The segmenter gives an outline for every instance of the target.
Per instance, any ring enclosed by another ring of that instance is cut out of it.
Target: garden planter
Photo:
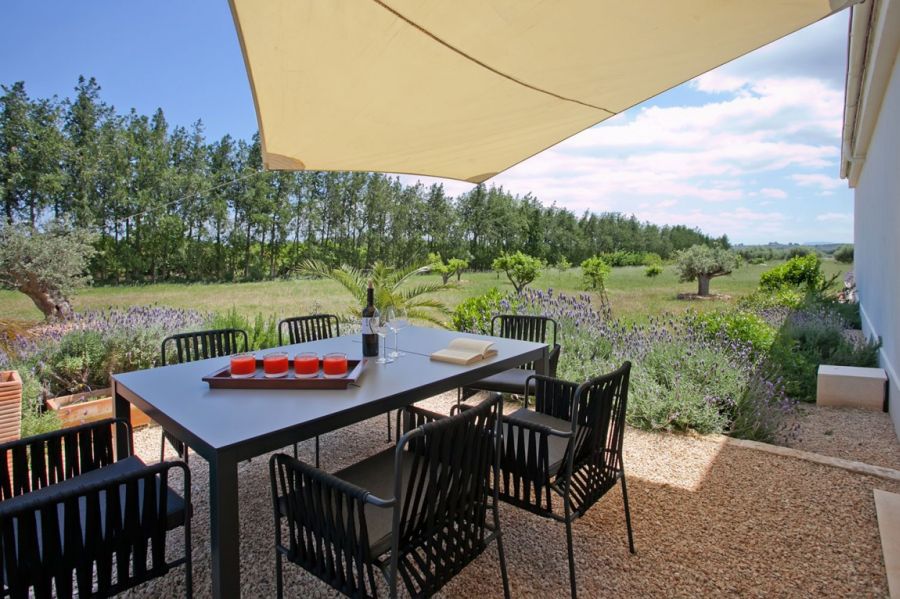
[[[58,397],[46,400],[47,408],[56,412],[64,428],[112,417],[114,410],[110,387],[90,392]],[[150,424],[151,420],[148,416],[133,405],[130,405],[132,427],[136,429]]]
[[[17,371],[0,371],[0,443],[20,439],[21,425],[22,381]]]

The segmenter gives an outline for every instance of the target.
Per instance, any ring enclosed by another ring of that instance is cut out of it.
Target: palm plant
[[[454,283],[430,282],[411,284],[412,278],[430,271],[430,265],[412,264],[400,267],[389,266],[378,260],[367,271],[346,264],[334,269],[320,260],[307,260],[298,268],[301,274],[329,279],[337,282],[351,294],[360,306],[365,305],[368,280],[373,282],[375,307],[381,311],[389,307],[399,307],[405,309],[410,318],[429,322],[442,326],[446,323],[438,315],[447,315],[451,312],[444,303],[437,299],[425,296],[455,287]]]

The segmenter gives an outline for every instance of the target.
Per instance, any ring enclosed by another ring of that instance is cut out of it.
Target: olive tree
[[[68,319],[73,313],[70,297],[74,290],[90,282],[90,277],[86,272],[90,259],[96,253],[92,244],[96,236],[86,230],[74,228],[63,222],[53,222],[41,231],[26,225],[0,225],[0,286],[20,291],[30,298],[47,319]]]
[[[676,255],[676,268],[678,272],[680,281],[687,282],[698,280],[698,296],[709,296],[709,285],[712,278],[728,275],[740,265],[739,258],[734,252],[718,247],[711,247],[704,245],[695,245],[687,249],[683,250]]]
[[[518,250],[515,254],[511,254],[505,253],[492,261],[492,269],[499,273],[504,272],[518,293],[528,284],[532,282],[540,273],[542,265],[540,260],[524,253]]]

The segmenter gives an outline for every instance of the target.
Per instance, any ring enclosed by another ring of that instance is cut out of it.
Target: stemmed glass
[[[394,361],[393,357],[387,356],[386,339],[389,328],[390,318],[389,308],[382,311],[372,319],[375,320],[375,325],[373,326],[374,332],[378,335],[382,342],[382,351],[376,361],[379,364],[386,364]]]
[[[398,342],[399,331],[408,326],[407,312],[402,306],[392,306],[387,309],[388,317],[388,325],[390,329],[394,334],[394,350],[388,354],[392,358],[398,358],[406,355],[406,353],[399,351]]]

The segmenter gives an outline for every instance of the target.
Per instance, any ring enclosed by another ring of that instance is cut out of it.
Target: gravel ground
[[[794,459],[723,445],[720,441],[667,434],[655,434],[629,429],[624,440],[637,555],[628,552],[620,488],[614,489],[573,526],[580,596],[671,597],[723,596],[834,597],[885,597],[888,593],[875,516],[872,488],[900,492],[900,484]],[[503,505],[501,513],[513,597],[561,597],[569,595],[564,526]],[[274,597],[273,525],[266,458],[262,456],[240,466],[242,582],[245,597]],[[323,466],[331,471],[384,447],[384,418],[379,417],[322,437]],[[194,483],[194,589],[197,597],[210,596],[209,580],[207,466],[199,455],[190,461]],[[442,597],[502,597],[496,544],[444,588]],[[328,587],[291,564],[285,564],[286,594],[295,597],[327,597],[336,595]],[[137,597],[179,596],[184,590],[181,568],[128,594]],[[158,456],[159,428],[149,428],[135,434],[137,452],[150,462]],[[454,393],[425,402],[429,407],[448,409]],[[181,554],[180,535],[172,536],[169,550]],[[312,460],[312,442],[302,444],[303,458]]]
[[[776,442],[781,445],[821,454],[900,470],[900,445],[890,416],[886,413],[860,409],[824,407],[811,404],[801,404],[796,415],[788,425],[797,431],[790,435],[782,435]]]

